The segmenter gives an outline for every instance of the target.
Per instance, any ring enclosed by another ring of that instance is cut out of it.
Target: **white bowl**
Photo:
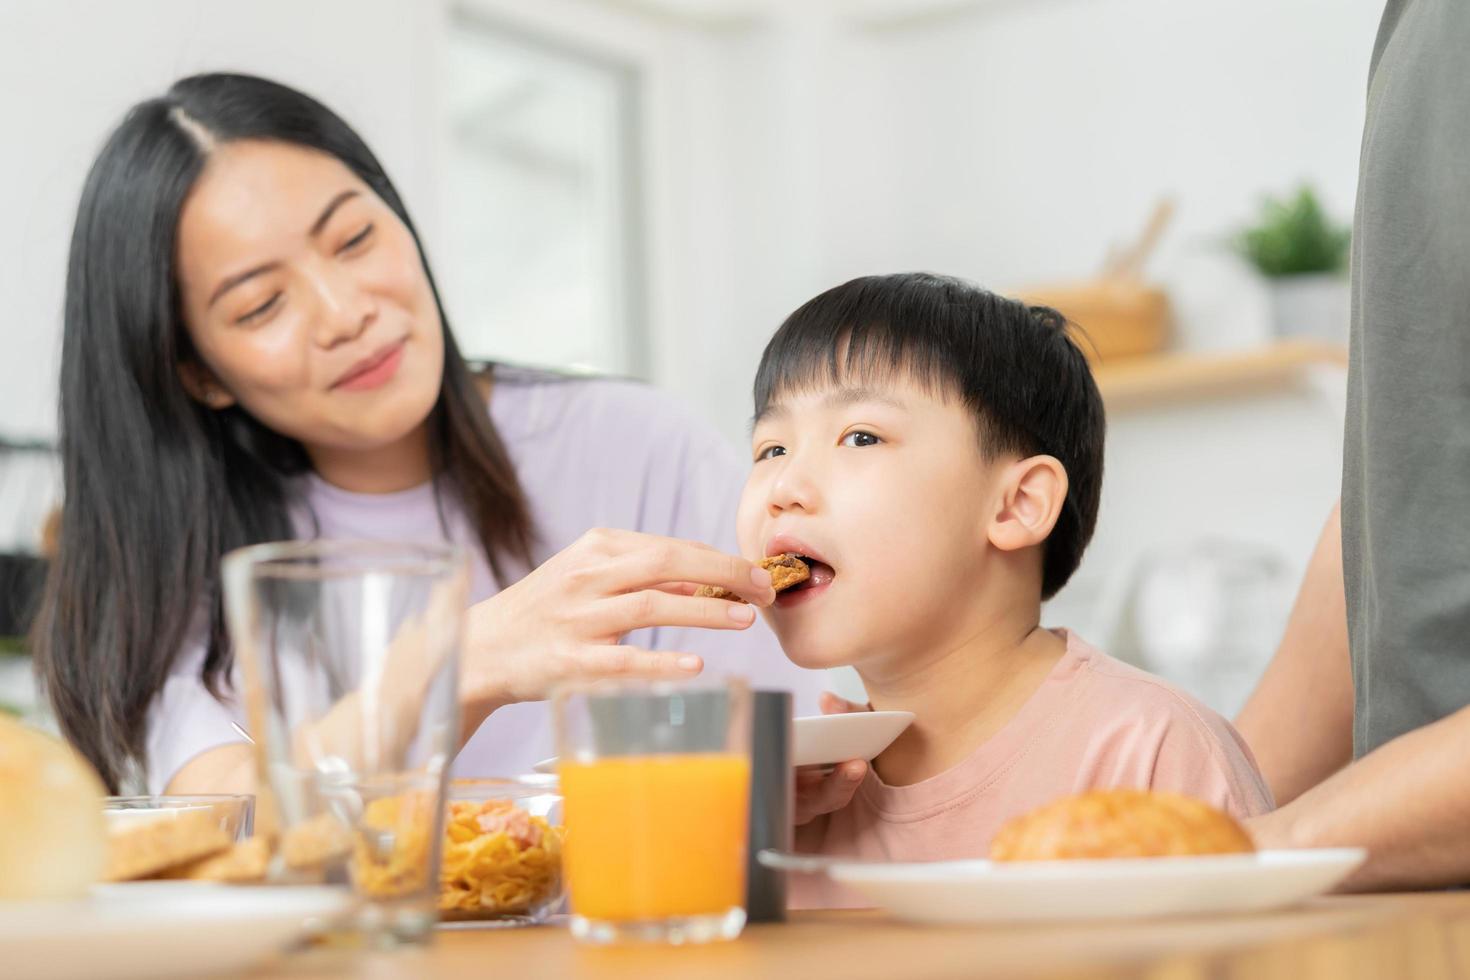
[[[800,717],[793,721],[793,766],[831,765],[855,759],[871,760],[889,746],[913,721],[914,713],[906,711],[871,711],[843,714]]]
[[[809,766],[832,765],[855,759],[870,761],[890,745],[896,737],[912,723],[915,714],[905,711],[870,711],[845,714],[798,717],[793,721],[793,766]],[[555,773],[558,761],[555,756],[536,763],[532,769],[538,773]]]

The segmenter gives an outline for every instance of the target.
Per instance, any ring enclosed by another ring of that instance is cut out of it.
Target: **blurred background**
[[[6,0],[0,8],[0,299],[0,636],[21,632],[40,572],[45,520],[60,494],[54,452],[62,296],[68,236],[86,166],[126,107],[196,70],[240,70],[267,75],[309,91],[349,119],[381,157],[418,223],[463,349],[483,358],[637,377],[669,390],[737,443],[745,444],[752,374],[764,343],[786,313],[818,291],[857,275],[926,268],[1058,305],[1086,330],[1110,416],[1107,470],[1099,530],[1082,568],[1045,617],[1179,682],[1227,714],[1238,708],[1274,647],[1312,545],[1338,491],[1346,353],[1345,225],[1351,220],[1368,61],[1383,0],[401,0]],[[0,704],[34,710],[22,641],[0,638]]]

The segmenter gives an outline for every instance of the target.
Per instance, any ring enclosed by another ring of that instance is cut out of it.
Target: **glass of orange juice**
[[[744,926],[745,861],[750,783],[750,692],[740,680],[675,684],[627,680],[562,690],[554,700],[564,821],[563,870],[570,898],[572,932],[577,939],[594,943],[629,941],[694,943],[736,938]]]

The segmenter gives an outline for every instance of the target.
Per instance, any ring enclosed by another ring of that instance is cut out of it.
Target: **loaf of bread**
[[[1120,789],[1089,792],[1061,799],[1004,824],[991,843],[991,860],[1006,862],[1206,855],[1254,852],[1254,844],[1241,825],[1230,816],[1200,801],[1174,793]]]
[[[0,900],[71,898],[82,895],[102,875],[107,854],[107,840],[102,809],[104,788],[94,769],[66,743],[0,713],[0,870]]]

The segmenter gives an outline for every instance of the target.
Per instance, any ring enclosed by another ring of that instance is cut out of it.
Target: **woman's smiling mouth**
[[[331,388],[354,391],[369,390],[387,383],[396,373],[401,362],[406,341],[401,339],[378,350],[359,361],[332,383]]]

